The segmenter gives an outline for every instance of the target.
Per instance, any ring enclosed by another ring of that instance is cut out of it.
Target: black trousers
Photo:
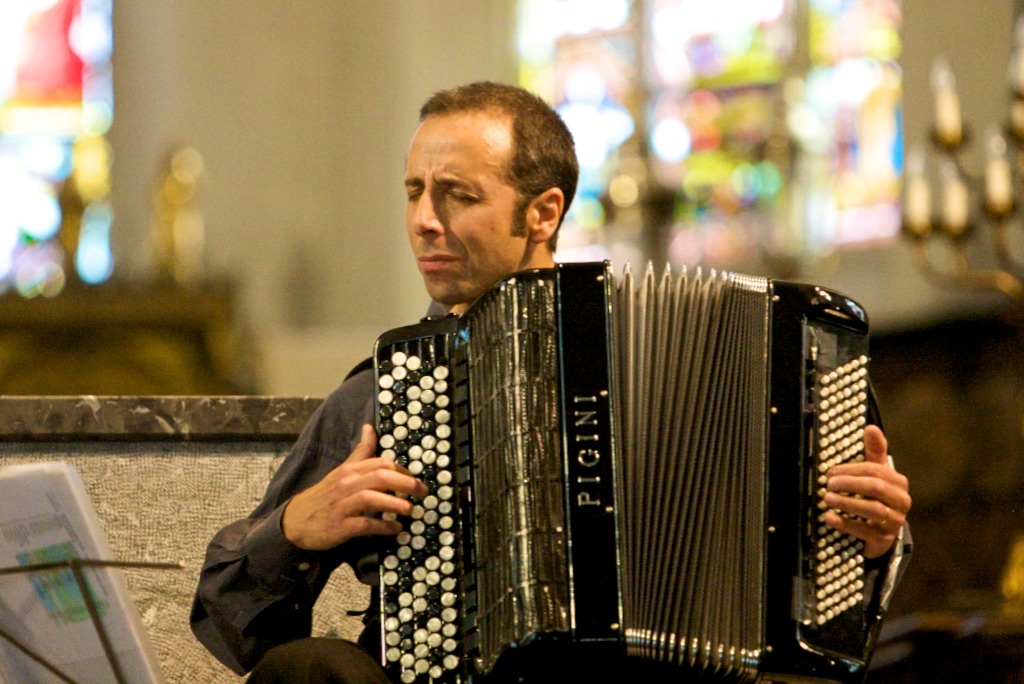
[[[391,684],[377,660],[358,644],[339,639],[310,637],[293,641],[276,647],[267,652],[245,682],[250,684]]]

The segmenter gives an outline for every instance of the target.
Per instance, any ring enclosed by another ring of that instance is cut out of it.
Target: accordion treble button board
[[[814,461],[808,486],[812,506],[808,520],[810,545],[805,552],[806,583],[804,591],[803,621],[816,645],[828,650],[845,651],[863,627],[864,611],[865,562],[861,540],[833,529],[824,522],[828,507],[824,500],[829,472],[836,465],[864,460],[864,431],[868,417],[868,358],[862,345],[863,338],[847,336],[841,331],[822,326],[811,329],[810,347],[809,408],[814,421],[810,438]]]
[[[414,500],[411,516],[401,518],[403,529],[383,556],[380,570],[381,590],[383,657],[385,667],[394,680],[409,684],[416,682],[457,682],[461,659],[460,596],[458,583],[459,543],[458,502],[455,487],[455,467],[452,440],[452,396],[443,338],[426,337],[378,348],[376,356],[377,400],[377,427],[380,456],[398,463],[428,486],[428,496]]]

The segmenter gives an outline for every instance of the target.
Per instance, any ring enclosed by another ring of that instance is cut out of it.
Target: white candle
[[[1024,16],[1017,19],[1013,34],[1013,46],[1011,52],[1009,71],[1009,80],[1011,89],[1015,90],[1019,95],[1024,95]]]
[[[931,221],[931,190],[924,173],[924,154],[920,148],[916,147],[908,152],[907,162],[906,185],[904,215],[906,224],[920,234],[926,233]]]
[[[955,78],[945,59],[940,57],[935,60],[932,71],[932,84],[935,101],[935,128],[937,136],[940,142],[947,145],[955,145],[961,142],[962,136],[962,122],[959,101],[956,89]]]
[[[1003,214],[1009,212],[1012,207],[1012,183],[1010,167],[1007,157],[1007,148],[1005,140],[997,129],[990,128],[987,135],[987,159],[985,173],[985,196],[987,209],[997,214]]]
[[[1020,138],[1024,138],[1024,100],[1018,98],[1014,98],[1010,106],[1010,127],[1015,137]]]
[[[962,234],[966,230],[968,221],[968,195],[966,186],[960,178],[953,162],[947,162],[943,168],[943,186],[942,221],[945,228],[954,235]]]

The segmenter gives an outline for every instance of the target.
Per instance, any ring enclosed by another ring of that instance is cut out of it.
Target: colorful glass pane
[[[55,296],[75,272],[86,283],[106,281],[111,272],[109,189],[110,154],[105,138],[112,121],[111,55],[112,51],[111,0],[27,0],[0,4],[0,292],[15,289],[24,296]]]
[[[569,121],[580,148],[583,188],[565,232],[570,244],[600,242],[615,251],[685,262],[737,262],[774,254],[786,257],[894,236],[898,221],[896,193],[901,165],[900,74],[898,69],[900,0],[642,0],[586,4],[586,12],[577,12],[583,0],[520,0],[520,83],[550,99]]]

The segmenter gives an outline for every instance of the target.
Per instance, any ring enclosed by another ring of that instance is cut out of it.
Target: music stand
[[[128,684],[118,660],[116,652],[101,618],[91,592],[86,583],[82,568],[87,567],[167,569],[184,569],[184,563],[150,563],[71,558],[61,561],[4,568],[0,568],[0,576],[67,569],[71,570],[109,664],[117,684]],[[28,657],[68,684],[79,684],[41,654],[30,648],[5,630],[0,626],[0,638],[4,639]]]
[[[69,462],[40,462],[0,467],[0,567],[0,655],[19,681],[72,682],[78,679],[157,684],[163,679],[147,633],[119,568],[182,568],[183,564],[127,562],[112,560],[115,556],[78,471]],[[48,652],[43,644],[58,643],[62,646],[56,654]],[[99,637],[99,650],[91,635]]]

